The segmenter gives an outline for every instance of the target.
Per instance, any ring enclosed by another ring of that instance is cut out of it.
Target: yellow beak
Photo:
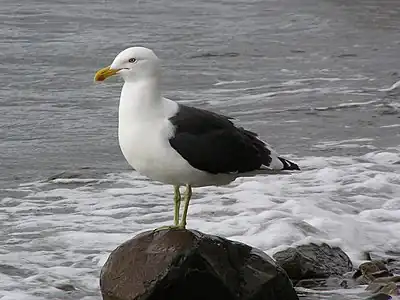
[[[110,66],[107,66],[97,71],[94,77],[94,81],[103,81],[109,77],[115,75],[120,70],[118,69],[110,69]]]

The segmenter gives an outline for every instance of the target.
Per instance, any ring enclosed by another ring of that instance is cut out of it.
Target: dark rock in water
[[[341,288],[345,289],[354,287],[353,280],[350,280],[337,277],[328,277],[330,278],[308,279],[304,279],[297,282],[295,286],[296,288],[298,287],[315,289],[319,289],[332,290],[332,289]]]
[[[380,260],[374,260],[376,261],[371,261],[363,263],[359,266],[359,270],[362,274],[366,274],[375,273],[381,271],[388,271],[384,262]]]
[[[392,298],[392,297],[386,294],[382,293],[378,293],[376,294],[375,294],[365,299],[366,300],[391,300]]]
[[[394,276],[388,269],[386,264],[387,260],[380,259],[362,263],[359,267],[357,271],[353,274],[353,278],[355,279],[357,283],[363,285],[368,284],[366,290],[374,294],[367,299],[375,300],[386,299],[391,299],[391,296],[397,296],[400,291],[400,276]]]
[[[378,280],[373,282],[367,286],[366,290],[370,291],[374,293],[380,292],[381,293],[385,293],[389,295],[397,295],[397,286],[396,282],[387,281],[387,282]]]
[[[386,281],[379,280],[382,278],[379,278],[368,286],[366,290],[370,291],[375,294],[373,295],[368,299],[385,299],[384,295],[388,296],[387,297],[386,299],[392,299],[392,296],[398,296],[400,293],[400,284],[397,283],[392,281]],[[388,278],[392,278],[394,277],[390,277]]]
[[[333,276],[341,275],[352,270],[353,266],[348,256],[338,247],[331,247],[325,243],[321,245],[314,244],[302,245],[295,248],[289,248],[283,251],[278,252],[273,255],[273,257],[277,262],[287,273],[291,279],[297,281],[302,279],[319,278],[325,278]]]
[[[101,272],[100,283],[102,294],[104,300],[165,300],[169,299],[180,300],[231,300],[245,299],[250,300],[298,300],[298,296],[284,270],[277,265],[272,259],[263,252],[244,244],[190,230],[163,230],[145,232],[122,244],[111,253]]]
[[[359,266],[358,270],[353,274],[353,278],[355,279],[358,284],[368,284],[375,280],[377,278],[384,277],[393,276],[393,274],[389,272],[384,262],[380,260],[373,260],[375,261],[371,261],[363,263]]]
[[[321,278],[319,279],[305,279],[301,280],[296,283],[295,287],[310,288],[326,287],[326,280],[325,278]]]
[[[390,273],[391,272],[393,274],[400,275],[400,261],[396,261],[388,263],[388,268]]]
[[[385,264],[386,264],[387,269],[390,273],[400,275],[400,253],[398,252],[390,251],[386,253],[379,253],[369,252],[365,255],[367,256],[366,260],[377,261],[381,261]]]

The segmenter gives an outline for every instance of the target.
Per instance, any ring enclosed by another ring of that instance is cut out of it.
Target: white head
[[[131,47],[124,50],[117,55],[110,66],[103,68],[96,72],[94,79],[96,81],[103,81],[109,77],[118,74],[127,82],[133,82],[153,77],[157,78],[160,73],[160,61],[153,51],[144,47]]]

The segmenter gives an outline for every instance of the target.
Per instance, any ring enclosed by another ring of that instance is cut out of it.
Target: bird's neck
[[[119,108],[119,118],[125,118],[138,120],[147,118],[158,115],[161,111],[163,106],[159,80],[157,77],[131,82],[125,82],[122,89]]]

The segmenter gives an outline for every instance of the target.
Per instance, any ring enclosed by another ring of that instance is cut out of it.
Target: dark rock
[[[383,270],[379,271],[371,273],[371,274],[374,278],[378,278],[383,277],[393,276],[393,274],[388,270]]]
[[[363,263],[359,266],[358,270],[353,274],[353,278],[355,279],[358,284],[368,284],[375,280],[377,278],[383,277],[394,276],[393,275],[387,268],[385,264],[382,260],[373,260],[375,261],[371,261]]]
[[[381,261],[386,265],[389,272],[395,274],[399,274],[400,276],[400,253],[396,251],[388,251],[387,253],[383,253],[367,252],[367,256],[371,258],[366,258],[366,260],[376,261],[377,260]]]
[[[379,293],[377,292],[384,293],[390,295],[397,295],[397,286],[395,282],[386,282],[388,283],[382,282],[375,282],[376,281],[373,282],[367,286],[366,290],[368,290],[374,293]]]
[[[400,261],[398,260],[392,260],[390,261],[389,261],[387,265],[389,272],[391,272],[393,274],[400,275]]]
[[[388,282],[400,283],[400,276],[391,276],[389,277],[383,277],[375,279],[374,282],[379,283],[390,283]]]
[[[122,244],[111,253],[101,272],[100,283],[102,294],[104,300],[165,300],[169,299],[180,300],[222,300],[237,300],[241,299],[252,300],[272,300],[276,299],[299,300],[284,270],[277,265],[272,259],[263,252],[244,244],[190,230],[163,230],[155,232],[151,231],[145,232]]]
[[[380,278],[370,284],[366,289],[366,290],[370,291],[375,294],[373,295],[368,299],[379,299],[377,298],[385,299],[384,295],[388,296],[386,299],[392,299],[392,296],[398,296],[400,293],[400,284],[393,281],[384,281]],[[392,277],[387,278],[390,279],[394,277]]]
[[[310,288],[326,287],[326,280],[325,278],[321,278],[319,279],[305,279],[301,280],[296,283],[295,287]]]
[[[392,298],[392,297],[386,294],[382,293],[379,293],[375,294],[365,299],[368,300],[391,300]]]
[[[345,289],[354,287],[356,285],[352,282],[355,280],[350,280],[337,277],[328,277],[330,278],[308,279],[304,279],[297,282],[295,286],[296,288],[298,287],[314,289],[319,289],[330,290],[338,288],[343,288]]]
[[[368,274],[375,273],[381,271],[388,271],[384,262],[379,260],[374,260],[376,261],[371,261],[363,263],[359,266],[359,270],[360,270],[362,274]]]
[[[277,262],[287,273],[291,279],[297,281],[302,279],[319,278],[325,278],[333,276],[341,275],[352,270],[353,266],[348,256],[338,247],[331,247],[325,243],[321,245],[314,244],[302,245],[295,248],[289,248],[283,251],[278,252],[273,255],[273,257]]]

